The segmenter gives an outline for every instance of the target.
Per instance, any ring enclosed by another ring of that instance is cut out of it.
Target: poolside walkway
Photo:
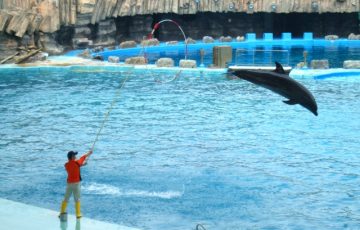
[[[117,73],[122,72],[137,73],[142,74],[146,73],[157,74],[171,74],[176,75],[181,73],[190,76],[202,76],[204,73],[206,76],[225,77],[228,71],[228,68],[208,68],[204,67],[192,68],[168,67],[158,67],[154,64],[142,65],[130,65],[122,63],[112,63],[101,61],[87,59],[71,56],[55,56],[47,58],[49,60],[18,65],[14,64],[8,64],[0,65],[0,72],[5,73],[18,73],[18,71],[35,71],[41,74],[48,74],[53,71],[60,71],[64,74],[74,72],[81,73],[92,72],[90,73],[110,72]],[[290,76],[297,79],[303,78],[318,79],[333,77],[349,77],[353,76],[358,77],[360,74],[360,69],[347,69],[341,68],[317,69],[303,68],[301,69],[286,67],[284,69],[290,71]],[[262,66],[230,66],[229,69],[255,69],[272,70],[276,67]]]
[[[1,229],[22,230],[22,229],[33,230],[52,230],[56,229],[65,230],[81,230],[79,229],[88,230],[97,230],[101,229],[112,230],[137,230],[137,229],[128,227],[105,222],[95,220],[87,218],[81,218],[78,222],[74,215],[68,215],[68,222],[60,222],[58,218],[58,212],[25,204],[4,199],[0,198],[0,223]]]
[[[144,74],[144,72],[158,73],[177,74],[180,72],[183,74],[201,74],[214,75],[225,74],[228,70],[225,68],[206,68],[202,67],[196,68],[163,67],[158,67],[154,64],[142,65],[130,65],[122,63],[112,63],[101,61],[86,59],[78,57],[66,56],[54,56],[49,58],[45,61],[41,61],[33,63],[28,63],[19,65],[13,64],[8,64],[0,65],[0,72],[15,72],[20,70],[31,71],[44,71],[44,73],[51,71],[56,71],[61,70],[62,73],[75,72],[92,72],[90,73],[98,72],[131,72]]]

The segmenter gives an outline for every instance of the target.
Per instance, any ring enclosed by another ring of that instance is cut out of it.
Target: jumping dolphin
[[[282,101],[289,105],[299,104],[307,109],[317,116],[317,104],[314,97],[309,90],[299,83],[288,76],[285,72],[281,64],[275,61],[276,67],[275,71],[253,70],[238,70],[230,71],[231,74],[233,74],[239,78],[246,80],[250,82],[268,89],[282,96],[290,100]]]

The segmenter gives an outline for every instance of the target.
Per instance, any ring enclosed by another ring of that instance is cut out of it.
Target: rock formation
[[[343,68],[348,69],[360,69],[360,60],[346,60],[345,62],[344,60],[343,67]]]
[[[329,61],[326,59],[322,60],[312,60],[310,65],[312,69],[329,69]]]
[[[347,32],[346,36],[351,33],[359,34],[359,25],[358,12],[360,12],[360,2],[352,0],[347,1],[329,0],[277,0],[273,1],[261,0],[140,0],[0,0],[0,53],[4,55],[14,53],[16,49],[23,41],[54,54],[60,53],[69,48],[82,48],[82,46],[113,46],[127,40],[134,40],[139,43],[150,31],[153,25],[161,19],[170,17],[180,20],[188,35],[200,40],[204,35],[210,35],[217,38],[223,35],[230,35],[234,37],[241,35],[245,32],[256,32],[268,31],[279,24],[280,29],[287,29],[286,23],[292,20],[285,20],[292,12],[326,16],[326,13],[345,13],[350,16],[338,16],[345,20],[346,26],[334,24],[333,28],[342,28]],[[158,37],[173,40],[178,40],[182,39],[177,30],[174,26],[164,25],[165,30],[157,33]],[[305,16],[303,23],[307,25],[305,21],[309,17]],[[314,24],[311,29],[318,30]],[[327,31],[332,34],[337,31]],[[260,18],[260,25],[257,24]],[[296,18],[301,20],[301,16]]]
[[[161,58],[156,61],[156,66],[159,67],[173,67],[174,65],[174,60],[170,58]]]

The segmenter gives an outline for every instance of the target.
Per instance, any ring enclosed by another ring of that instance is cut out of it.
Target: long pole
[[[96,135],[96,137],[92,145],[91,150],[92,151],[94,150],[96,142],[97,142],[102,131],[109,117],[110,113],[112,110],[120,94],[121,90],[124,86],[126,82],[128,79],[129,75],[128,74],[124,80],[121,85],[116,92],[111,104],[109,108],[105,114],[104,118],[98,131]],[[89,158],[88,156],[87,160],[87,162]]]

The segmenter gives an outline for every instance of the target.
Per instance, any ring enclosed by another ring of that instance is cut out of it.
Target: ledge
[[[348,69],[340,68],[320,69],[305,69],[307,68],[299,69],[295,68],[290,72],[290,76],[294,78],[305,78],[322,79],[333,78],[338,77],[336,78],[343,77],[360,77],[360,69]]]
[[[11,73],[19,71],[32,71],[44,73],[60,71],[65,74],[68,72],[126,72],[131,71],[137,73],[143,73],[147,71],[150,71],[154,73],[177,73],[200,74],[205,73],[210,75],[213,74],[223,74],[227,72],[227,69],[223,68],[201,68],[203,67],[195,68],[165,67],[158,67],[155,65],[131,65],[120,63],[116,64],[102,61],[97,61],[75,57],[61,56],[48,58],[49,60],[41,62],[24,64],[20,65],[12,64],[0,65],[0,71],[4,73]]]
[[[50,229],[74,229],[78,230],[82,229],[91,230],[97,230],[101,229],[112,230],[138,230],[134,228],[119,225],[106,222],[99,221],[83,217],[80,219],[78,221],[74,215],[68,215],[68,222],[60,222],[58,216],[58,212],[25,204],[4,199],[0,198],[0,221],[2,229],[25,229],[29,230]]]

